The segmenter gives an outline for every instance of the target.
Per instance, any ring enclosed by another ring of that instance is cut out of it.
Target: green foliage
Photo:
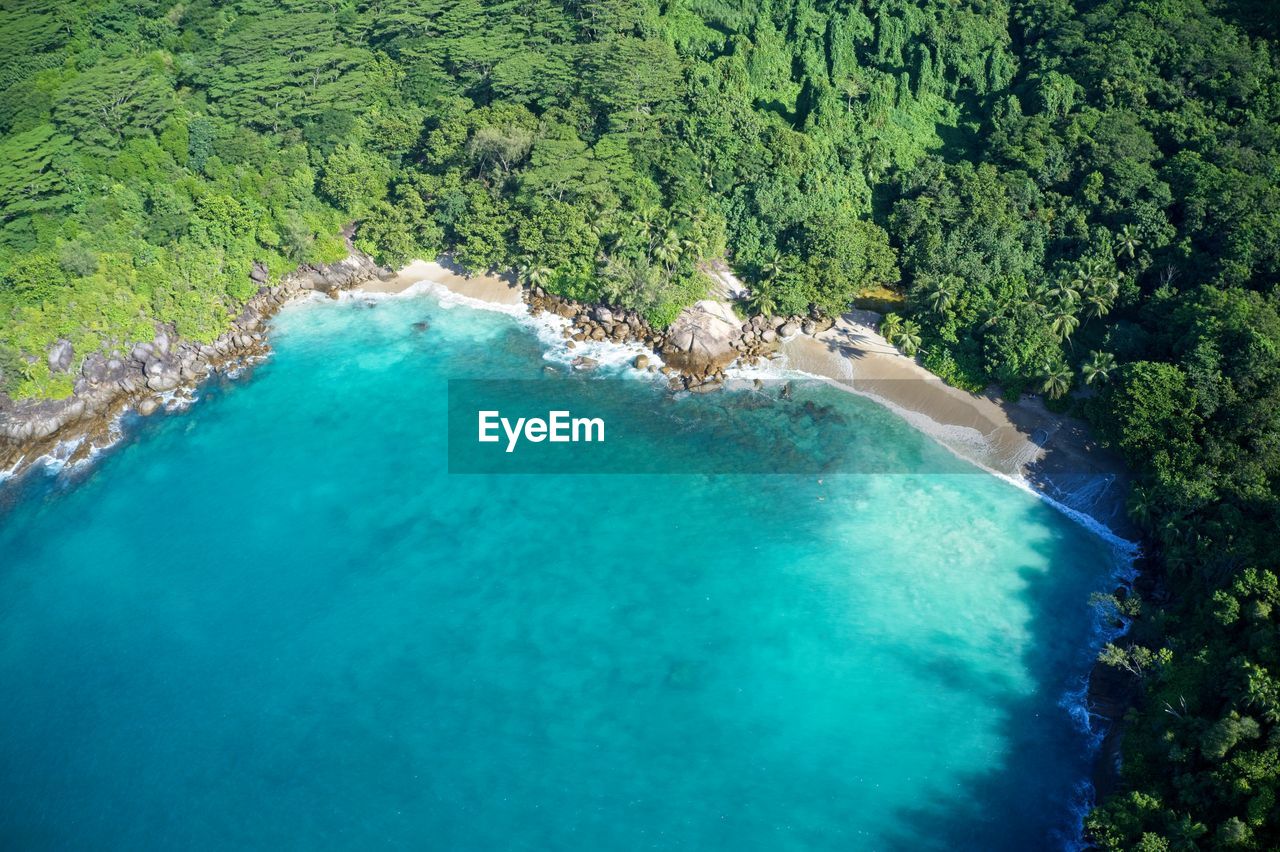
[[[7,224],[16,218],[41,213],[55,213],[70,206],[74,201],[68,182],[65,161],[68,156],[69,139],[56,133],[53,127],[46,124],[26,132],[7,137],[0,141],[0,218]]]
[[[127,137],[146,134],[158,126],[177,105],[169,72],[169,59],[162,54],[145,57],[120,59],[95,65],[85,70],[59,89],[53,105],[53,116],[57,126],[85,146],[117,146]]]
[[[826,217],[812,217],[800,227],[794,254],[806,259],[798,272],[810,289],[812,303],[825,312],[837,315],[847,310],[851,301],[865,291],[875,287],[898,282],[898,272],[894,256],[885,233],[879,226],[857,217],[850,207],[845,204]]]
[[[224,34],[207,51],[201,51],[192,72],[195,81],[207,88],[209,98],[218,104],[218,113],[235,122],[273,133],[321,120],[336,108],[357,113],[375,101],[379,87],[372,53],[353,42],[340,26],[344,16],[332,14],[329,6],[304,1],[261,5],[248,15],[238,16]]]
[[[385,199],[392,172],[391,166],[384,158],[366,151],[354,145],[344,144],[336,148],[325,161],[320,187],[326,196],[340,209],[355,217],[361,217],[367,214],[370,208]]]

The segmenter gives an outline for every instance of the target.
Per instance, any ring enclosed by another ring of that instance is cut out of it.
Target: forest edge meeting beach
[[[782,337],[777,355],[768,362],[769,369],[801,372],[877,401],[963,457],[991,471],[1027,484],[1128,539],[1134,535],[1123,508],[1129,482],[1120,458],[1096,442],[1083,421],[1048,410],[1039,396],[1027,396],[1012,402],[991,391],[978,395],[949,385],[893,346],[876,329],[880,316],[870,311],[850,310],[825,329]],[[444,256],[436,261],[413,260],[392,277],[370,279],[353,286],[353,293],[400,294],[421,283],[435,284],[467,299],[508,307],[522,303],[526,293],[510,274],[467,274]],[[711,297],[727,306],[746,289],[724,266],[708,270],[714,286]]]
[[[185,406],[196,386],[216,372],[238,372],[270,353],[268,321],[280,307],[298,298],[344,292],[394,296],[422,284],[436,285],[471,301],[514,311],[526,302],[534,312],[559,306],[562,317],[577,311],[609,311],[605,307],[585,306],[520,287],[514,274],[470,274],[445,254],[434,261],[413,260],[396,271],[381,268],[358,251],[326,267],[301,267],[273,285],[255,269],[252,276],[261,286],[228,331],[210,344],[186,343],[169,329],[158,328],[155,340],[83,360],[73,398],[10,404],[0,415],[0,470],[14,476],[40,461],[79,464],[119,439],[119,416],[130,409],[143,414]],[[758,363],[777,376],[788,370],[820,379],[882,404],[956,453],[994,473],[1028,485],[1128,540],[1135,536],[1123,506],[1129,482],[1120,459],[1095,441],[1084,422],[1048,410],[1037,396],[1010,401],[991,390],[979,395],[951,386],[895,347],[877,331],[878,313],[855,310],[819,325],[773,322],[776,333],[762,335],[771,343],[743,361]],[[633,341],[663,349],[680,323],[692,316],[726,325],[741,322],[731,308],[749,292],[723,261],[704,269],[710,282],[708,298],[685,309],[666,333],[638,328]],[[739,353],[726,348],[716,379]],[[722,385],[716,380],[691,389],[705,393]]]
[[[1124,507],[1129,482],[1120,457],[1099,445],[1083,421],[1050,411],[1037,395],[1010,402],[991,389],[979,395],[949,385],[888,342],[876,329],[881,315],[868,311],[853,310],[820,325],[779,325],[765,356],[740,359],[755,362],[775,376],[789,370],[873,399],[961,456],[994,473],[1024,483],[1125,538],[1135,537]],[[536,312],[545,302],[518,283],[513,273],[468,273],[445,255],[434,261],[415,259],[395,271],[379,268],[368,257],[353,251],[349,258],[327,267],[298,269],[273,286],[265,280],[228,332],[208,346],[186,342],[162,327],[153,342],[138,343],[111,357],[100,355],[83,362],[75,395],[65,400],[19,403],[0,413],[0,470],[12,476],[41,461],[79,465],[120,438],[119,417],[129,409],[144,414],[184,407],[197,385],[213,374],[239,371],[270,354],[268,322],[277,310],[295,299],[323,294],[335,299],[342,293],[393,296],[427,283],[474,302],[512,310],[528,302]],[[722,261],[704,270],[711,284],[707,298],[685,309],[667,332],[639,332],[634,340],[660,349],[680,322],[690,316],[739,322],[731,306],[746,295],[747,288]],[[571,310],[603,310],[546,296]],[[705,393],[721,385],[717,381],[693,389]]]

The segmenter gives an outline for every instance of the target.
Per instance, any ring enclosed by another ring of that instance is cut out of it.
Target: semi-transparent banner
[[[899,408],[919,429],[868,396],[892,402],[937,397],[937,386],[913,388],[914,381],[863,382],[843,388],[824,381],[739,381],[708,393],[673,393],[643,384],[658,379],[622,377],[616,379],[564,374],[547,380],[453,380],[449,382],[448,439],[449,472],[459,474],[668,474],[979,473],[983,466],[1012,473],[1037,454],[1045,436],[1008,426],[994,427],[978,415],[947,418],[954,422],[938,424],[921,413]],[[1107,476],[1092,465],[1088,469],[1059,471],[1062,475]]]

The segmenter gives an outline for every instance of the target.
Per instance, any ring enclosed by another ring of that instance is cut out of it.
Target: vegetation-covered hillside
[[[257,259],[274,273],[346,254],[338,232],[355,221],[357,244],[388,264],[450,248],[469,268],[512,267],[557,293],[637,307],[660,326],[704,290],[699,263],[725,254],[752,285],[755,311],[839,311],[858,295],[887,284],[901,300],[885,331],[952,383],[1046,393],[1088,415],[1138,473],[1133,514],[1147,536],[1152,594],[1123,604],[1136,618],[1133,647],[1106,654],[1141,680],[1143,696],[1127,730],[1123,789],[1089,819],[1096,841],[1111,849],[1260,849],[1280,847],[1280,594],[1275,573],[1280,545],[1280,60],[1275,12],[1266,0],[431,0],[191,0],[10,0],[0,7],[0,387],[15,397],[67,395],[71,376],[51,373],[43,355],[58,338],[70,338],[77,356],[151,335],[158,320],[199,341],[214,338],[255,287],[247,273]]]

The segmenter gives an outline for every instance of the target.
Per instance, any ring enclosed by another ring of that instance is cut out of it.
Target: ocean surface
[[[450,474],[446,409],[449,379],[519,379],[591,398],[594,386],[641,409],[706,405],[776,443],[802,403],[746,391],[672,401],[656,381],[607,361],[591,376],[563,369],[552,328],[430,295],[294,304],[275,320],[275,355],[240,380],[210,383],[189,411],[126,421],[126,438],[84,470],[34,474],[0,488],[0,844],[7,849],[424,849],[1022,850],[1060,848],[1072,839],[1091,758],[1077,698],[1098,636],[1089,594],[1110,588],[1120,557],[1108,543],[1016,486],[971,468],[874,403],[829,387],[799,393],[853,444],[898,464],[890,473],[670,474]],[[649,436],[648,458],[708,436]],[[737,445],[707,440],[708,453],[733,454]]]

